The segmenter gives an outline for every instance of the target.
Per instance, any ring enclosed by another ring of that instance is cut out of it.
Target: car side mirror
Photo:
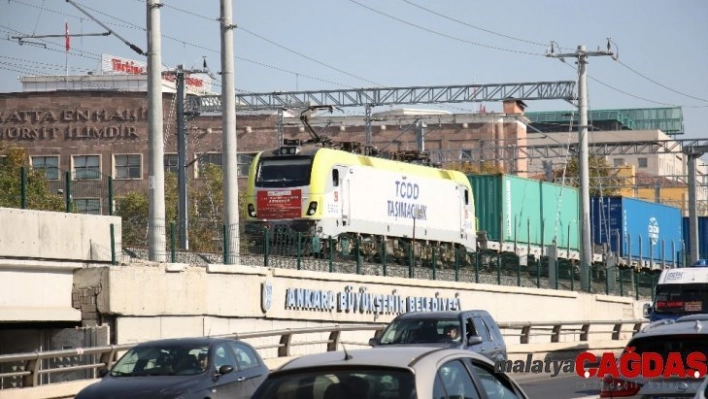
[[[224,375],[229,373],[233,371],[234,370],[234,366],[230,365],[221,365],[223,366],[219,367],[218,371],[220,375]]]
[[[646,318],[651,318],[652,308],[651,304],[646,303],[643,307],[643,316]]]
[[[481,336],[476,335],[474,336],[470,336],[467,340],[467,344],[470,346],[472,346],[480,344],[484,341],[483,340]]]
[[[108,374],[109,370],[109,369],[105,367],[102,367],[98,369],[98,374],[100,378],[102,378],[106,376]]]
[[[375,338],[370,338],[368,342],[369,346],[373,347],[377,345],[378,343],[378,339],[374,337]]]

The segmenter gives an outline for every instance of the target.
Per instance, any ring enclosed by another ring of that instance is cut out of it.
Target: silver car
[[[451,348],[420,346],[398,346],[331,352],[303,356],[293,360],[271,373],[255,392],[251,399],[266,399],[287,398],[310,399],[318,398],[327,399],[371,399],[490,398],[528,398],[521,388],[508,375],[495,372],[493,363],[487,358],[471,351]]]
[[[685,365],[688,354],[693,353],[708,353],[708,314],[694,314],[673,320],[667,319],[653,322],[632,337],[626,348],[634,348],[634,352],[638,354],[650,353],[662,355],[665,363],[669,352],[680,352]],[[692,398],[699,390],[702,380],[692,376],[683,378],[677,376],[668,378],[662,377],[648,378],[641,376],[633,378],[617,378],[606,376],[601,389],[601,397],[624,398],[660,398],[664,399],[685,398]]]

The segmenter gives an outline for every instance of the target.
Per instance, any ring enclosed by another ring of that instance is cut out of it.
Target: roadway
[[[512,374],[511,376],[522,388],[531,399],[568,399],[572,398],[593,399],[599,398],[600,386],[601,381],[597,379],[584,380],[574,374],[563,374],[553,377],[549,374],[545,373],[543,374]]]

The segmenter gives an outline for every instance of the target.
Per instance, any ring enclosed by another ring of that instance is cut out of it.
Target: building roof
[[[669,135],[684,134],[682,107],[672,107],[670,108],[649,108],[592,110],[588,111],[588,119],[595,131],[622,130],[660,130]],[[528,112],[524,114],[530,121],[531,130],[546,132],[566,132],[572,130],[570,125],[572,117],[572,126],[577,127],[579,123],[579,116],[577,112],[563,111],[550,111],[546,112]]]

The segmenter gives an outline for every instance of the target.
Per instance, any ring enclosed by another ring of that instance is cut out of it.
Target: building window
[[[625,165],[625,161],[624,158],[615,158],[614,161],[614,166],[616,167]]]
[[[638,167],[641,168],[647,168],[648,166],[648,158],[644,157],[640,157],[639,159],[638,157]]]
[[[252,162],[256,154],[257,153],[244,153],[240,154],[237,154],[238,172],[238,177],[247,177],[249,173],[249,169]]]
[[[101,215],[101,200],[98,198],[78,198],[73,200],[74,210],[79,213],[88,214]]]
[[[174,174],[178,174],[178,154],[165,154],[164,157],[164,168],[165,172],[174,173]]]
[[[98,180],[101,178],[100,163],[100,156],[96,155],[91,155],[87,156],[73,156],[73,164],[74,180]]]
[[[142,179],[141,154],[131,154],[129,155],[114,155],[114,173],[116,179]]]
[[[205,153],[197,155],[197,164],[198,166],[195,171],[196,176],[194,177],[199,178],[199,170],[203,169],[207,164],[211,164],[216,166],[220,168],[222,167],[222,154],[218,153]]]
[[[58,167],[59,161],[59,156],[32,156],[31,159],[32,168],[43,173],[46,179],[51,181],[55,181],[59,180],[59,171]]]
[[[464,150],[460,150],[460,154],[459,159],[463,161],[467,161],[472,160],[472,150],[468,149],[462,149]]]

